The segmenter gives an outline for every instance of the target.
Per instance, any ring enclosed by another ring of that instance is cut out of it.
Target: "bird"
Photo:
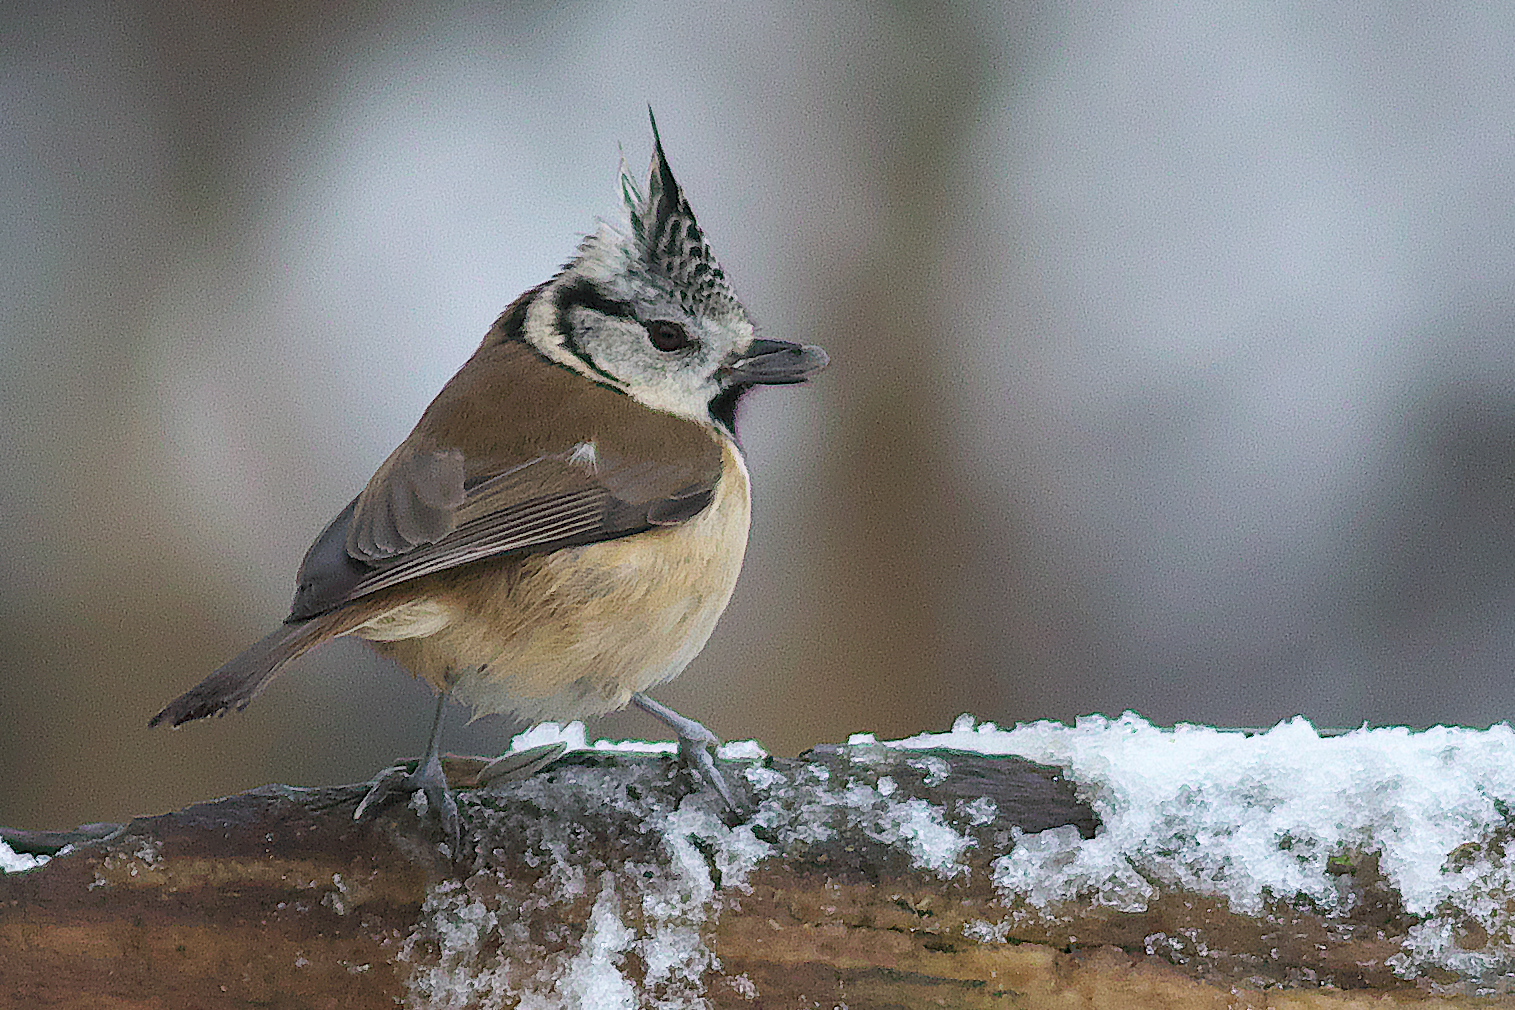
[[[634,705],[667,724],[678,737],[680,754],[731,811],[740,806],[714,761],[715,734],[644,693],[681,673],[702,650],[731,597],[745,553],[750,521],[750,476],[735,433],[738,404],[756,386],[804,383],[829,363],[819,346],[760,337],[717,260],[668,161],[650,108],[654,154],[643,188],[622,159],[618,180],[624,221],[598,223],[554,276],[516,297],[357,496],[318,534],[298,569],[293,603],[284,623],[155,714],[148,725],[176,725],[246,707],[288,663],[332,639],[355,636],[428,683],[438,696],[426,751],[413,771],[402,765],[380,772],[354,814],[359,818],[418,792],[458,853],[460,814],[441,765],[441,718],[449,698],[471,706],[475,715],[502,714],[533,722],[590,718]],[[543,748],[502,771],[530,773],[562,751]]]

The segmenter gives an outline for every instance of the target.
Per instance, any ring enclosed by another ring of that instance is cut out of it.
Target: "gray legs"
[[[407,800],[418,790],[425,796],[431,815],[440,823],[455,859],[460,851],[460,817],[457,802],[448,786],[440,758],[441,723],[447,696],[439,695],[426,752],[413,773],[400,765],[381,772],[355,811],[354,819],[363,819],[400,800]],[[670,727],[677,734],[680,756],[719,797],[732,812],[740,814],[742,809],[714,760],[714,751],[721,741],[709,729],[639,692],[631,697],[636,706]],[[552,744],[496,758],[479,776],[480,784],[526,779],[559,758],[565,748],[563,744]]]
[[[402,766],[392,767],[380,773],[355,811],[354,818],[361,819],[399,800],[406,800],[417,791],[422,792],[427,801],[429,810],[443,829],[455,859],[460,852],[460,824],[458,806],[448,785],[440,759],[440,732],[447,694],[439,694],[437,706],[426,751],[415,771],[410,773]]]
[[[681,757],[720,797],[729,809],[735,813],[741,813],[741,809],[735,799],[726,781],[714,761],[714,750],[722,742],[711,731],[698,722],[681,715],[640,692],[632,695],[633,704],[667,725],[677,734]]]

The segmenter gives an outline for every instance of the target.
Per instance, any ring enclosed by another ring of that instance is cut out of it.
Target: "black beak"
[[[763,339],[755,339],[742,355],[722,368],[726,388],[763,384],[791,384],[803,382],[825,367],[829,361],[827,354],[818,346]]]

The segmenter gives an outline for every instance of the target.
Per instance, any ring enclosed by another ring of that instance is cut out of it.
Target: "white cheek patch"
[[[523,331],[526,340],[548,359],[586,377],[591,381],[625,392],[625,383],[602,369],[569,346],[569,340],[558,329],[560,307],[556,297],[549,293],[535,299],[528,308]],[[594,316],[591,311],[580,306],[574,310],[581,320]]]
[[[709,423],[709,400],[719,391],[717,386],[710,384],[708,388],[700,385],[696,377],[686,384],[673,381],[666,381],[656,384],[633,384],[628,387],[627,394],[645,406],[699,422]]]

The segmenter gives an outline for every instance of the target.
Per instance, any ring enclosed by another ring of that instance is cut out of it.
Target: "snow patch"
[[[589,744],[585,724],[579,720],[567,723],[543,722],[512,738],[510,752],[522,751],[545,744],[564,743],[569,751],[590,749],[609,752],[670,754],[677,753],[678,745],[676,741],[668,740],[651,741],[598,739]],[[725,760],[759,760],[769,755],[756,740],[728,741],[718,748],[717,756]]]
[[[4,841],[0,839],[0,873],[7,873],[18,872],[34,868],[43,865],[48,862],[50,857],[42,855],[31,855],[18,853]]]
[[[413,966],[407,985],[409,1006],[431,1008],[519,1006],[525,1010],[706,1010],[705,979],[721,967],[705,940],[706,922],[720,911],[724,894],[742,894],[752,869],[773,850],[747,827],[728,828],[713,810],[697,803],[661,806],[645,782],[631,788],[607,772],[568,768],[554,784],[532,780],[516,792],[539,790],[543,808],[555,805],[548,792],[573,791],[586,810],[626,822],[612,834],[631,832],[648,841],[649,860],[632,857],[609,862],[586,856],[572,841],[571,827],[541,819],[526,823],[522,860],[541,876],[527,883],[482,866],[463,882],[447,880],[431,888],[419,926],[403,944],[399,957]],[[542,909],[584,905],[583,933],[542,935]]]
[[[717,749],[717,756],[723,760],[761,760],[769,756],[767,752],[757,740],[737,740],[724,743]]]
[[[586,749],[586,731],[584,723],[579,720],[564,724],[553,722],[542,722],[513,737],[509,752],[523,751],[538,746],[557,743],[565,744],[570,751]]]
[[[1071,826],[1016,837],[1013,849],[993,862],[994,883],[1007,903],[1021,902],[1044,909],[1077,899],[1128,911],[1143,910],[1161,885],[1223,896],[1237,912],[1260,915],[1271,899],[1307,898],[1328,914],[1347,913],[1350,896],[1336,884],[1341,862],[1372,853],[1409,913],[1426,919],[1412,933],[1399,969],[1407,976],[1430,964],[1468,975],[1515,971],[1515,926],[1507,909],[1515,895],[1515,863],[1504,857],[1505,844],[1515,833],[1515,731],[1503,723],[1485,731],[1454,727],[1362,729],[1324,738],[1302,717],[1254,735],[1187,725],[1162,730],[1129,712],[1118,719],[1090,715],[1070,726],[1044,721],[1007,730],[963,716],[948,733],[925,734],[887,744],[902,749],[951,748],[995,755],[1016,755],[1062,768],[1100,818],[1101,831],[1087,841]],[[1470,919],[1490,936],[1475,952],[1458,946]]]

